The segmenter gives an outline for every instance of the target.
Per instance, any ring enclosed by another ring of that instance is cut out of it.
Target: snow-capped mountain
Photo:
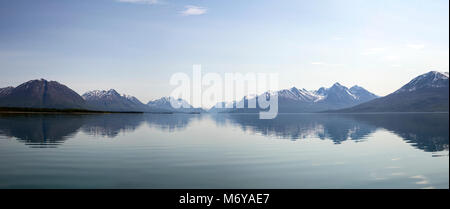
[[[332,87],[328,88],[321,88],[315,92],[319,95],[323,97],[314,101],[319,104],[328,107],[325,109],[335,109],[353,106],[379,97],[363,88],[356,85],[350,88],[350,89],[336,82]]]
[[[125,94],[121,95],[113,89],[107,90],[109,91],[103,90],[95,90],[87,92],[81,96],[86,100],[86,102],[90,109],[105,111],[131,111],[129,112],[138,111],[145,111],[148,107],[136,98],[132,96],[126,95]]]
[[[299,101],[309,102],[313,102],[317,100],[319,100],[323,98],[323,96],[311,91],[309,91],[303,88],[304,89],[299,89],[295,87],[292,88],[278,91],[278,97],[282,97],[282,98],[294,100]]]
[[[356,85],[350,88],[350,89],[338,83],[336,83],[329,88],[322,87],[317,90],[310,91],[305,89],[299,89],[295,87],[288,89],[278,91],[278,99],[285,100],[297,101],[299,102],[317,104],[315,105],[329,106],[329,108],[336,108],[340,106],[349,106],[361,103],[372,99],[377,98],[377,96],[363,88]]]
[[[413,79],[408,83],[396,91],[384,97],[378,98],[362,104],[349,108],[338,110],[338,112],[449,112],[449,76],[448,72],[443,72],[431,71]]]
[[[147,105],[153,107],[157,107],[167,109],[176,109],[171,106],[171,101],[173,101],[176,106],[179,106],[185,108],[192,108],[192,106],[186,101],[180,98],[178,99],[176,99],[172,97],[162,97],[162,98],[151,101],[148,102]]]
[[[368,101],[378,97],[378,96],[368,91],[362,87],[356,85],[352,87],[349,90],[350,93],[357,97],[357,99],[361,101],[361,102],[366,101]]]
[[[202,112],[204,111],[200,108],[195,108],[186,101],[180,98],[176,99],[172,97],[162,97],[162,98],[150,101],[147,104],[148,107],[156,109],[160,109],[173,112]],[[180,107],[181,108],[176,108],[172,106],[172,103],[174,103],[176,107]]]
[[[395,92],[393,93],[409,92],[418,90],[424,88],[433,88],[448,87],[449,83],[449,74],[450,73],[446,72],[431,71],[427,73],[419,76],[415,78]]]
[[[354,86],[350,89],[338,83],[336,83],[329,88],[322,87],[317,90],[312,90],[300,89],[295,87],[288,89],[284,89],[276,92],[278,96],[278,100],[279,112],[289,113],[294,112],[316,112],[349,107],[377,98],[377,96],[361,87],[357,86]],[[212,108],[209,112],[256,112],[260,111],[258,109],[238,108],[233,107],[233,108],[224,109],[220,111],[220,108]],[[244,103],[244,106],[247,107],[248,101],[257,100],[257,96],[253,98],[244,98],[236,104],[240,104]],[[275,92],[266,92],[258,96],[264,96],[268,97]]]

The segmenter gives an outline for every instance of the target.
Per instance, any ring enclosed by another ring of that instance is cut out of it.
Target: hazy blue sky
[[[144,102],[169,94],[174,87],[169,85],[169,77],[176,72],[191,72],[192,64],[201,64],[204,72],[279,72],[281,88],[295,87],[310,89],[315,89],[338,82],[349,87],[357,84],[381,96],[392,92],[416,76],[431,70],[449,71],[449,0],[400,1],[388,0],[383,1],[343,0],[326,1],[206,0],[22,0],[0,0],[0,86],[15,86],[30,79],[43,78],[60,81],[81,94],[88,90],[113,88],[122,93],[134,95]]]

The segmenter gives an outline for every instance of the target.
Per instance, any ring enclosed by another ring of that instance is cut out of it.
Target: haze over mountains
[[[300,89],[295,87],[277,91],[279,111],[281,113],[322,112],[326,111],[341,112],[448,112],[449,100],[449,94],[448,73],[432,71],[415,78],[398,90],[384,97],[379,97],[360,86],[355,86],[348,88],[338,83],[328,88],[323,87],[317,90]],[[64,109],[80,109],[106,111],[129,112],[172,112],[193,113],[206,112],[202,109],[192,107],[186,100],[164,97],[144,104],[135,97],[119,93],[113,89],[107,90],[96,90],[87,92],[81,96],[66,86],[55,81],[39,80],[32,80],[15,87],[0,88],[0,107],[39,108]],[[249,98],[245,97],[239,101],[230,103],[222,102],[222,104],[229,104],[231,108],[212,108],[207,112],[214,113],[249,113],[262,111],[257,108],[235,108],[240,106],[247,107],[250,102],[255,102],[258,106],[257,97]],[[176,109],[171,106],[171,100],[186,108]],[[270,97],[275,92],[266,92],[258,96]]]

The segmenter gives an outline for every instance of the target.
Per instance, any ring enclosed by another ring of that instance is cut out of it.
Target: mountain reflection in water
[[[379,129],[385,129],[397,135],[416,148],[429,152],[448,150],[449,140],[449,120],[448,113],[422,113],[409,114],[403,113],[395,114],[280,114],[274,120],[259,120],[257,114],[222,114],[212,115],[180,114],[98,114],[85,115],[69,114],[0,114],[0,136],[13,137],[29,146],[34,148],[51,147],[56,147],[64,141],[69,139],[79,132],[94,136],[99,136],[113,138],[122,133],[133,132],[146,123],[151,128],[168,132],[182,131],[190,126],[193,120],[211,120],[219,127],[227,125],[240,127],[242,130],[260,134],[273,138],[281,138],[293,140],[308,138],[318,138],[324,140],[332,140],[335,144],[339,144],[347,140],[362,141]]]
[[[279,114],[278,117],[272,120],[258,120],[258,115],[254,114],[233,114],[221,115],[216,118],[219,124],[231,123],[240,126],[244,131],[249,130],[252,132],[279,138],[287,138],[293,140],[305,138],[312,138],[329,139],[338,144],[349,139],[359,141],[363,140],[370,134],[380,128],[385,129],[397,135],[413,146],[429,152],[448,150],[449,140],[449,117],[448,113],[388,113],[384,114]]]
[[[94,136],[99,136],[112,138],[116,137],[121,133],[126,133],[135,131],[138,127],[146,123],[151,127],[170,132],[184,129],[195,115],[149,114],[88,114],[84,115],[80,114],[0,114],[0,136],[14,137],[28,145],[35,148],[55,147],[79,132]]]

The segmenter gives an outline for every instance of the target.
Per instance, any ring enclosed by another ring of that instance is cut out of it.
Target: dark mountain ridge
[[[83,109],[85,106],[85,102],[83,98],[70,88],[55,81],[49,81],[42,79],[38,80],[32,80],[22,84],[14,88],[10,87],[4,88],[0,90],[0,107],[10,107],[33,108],[43,108],[66,109]]]

